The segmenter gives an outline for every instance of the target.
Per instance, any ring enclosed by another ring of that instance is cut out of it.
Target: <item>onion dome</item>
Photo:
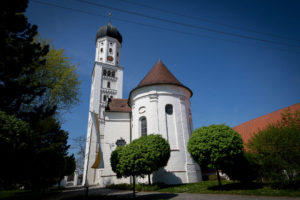
[[[99,28],[96,35],[96,41],[99,38],[105,37],[106,36],[111,37],[117,39],[120,43],[121,45],[122,41],[122,36],[116,27],[114,26],[110,23],[108,23],[108,24]]]

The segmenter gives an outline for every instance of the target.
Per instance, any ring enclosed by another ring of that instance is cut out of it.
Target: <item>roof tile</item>
[[[131,112],[131,108],[127,105],[128,99],[124,99],[112,98],[109,102],[105,110],[105,111],[118,112]]]
[[[298,103],[293,105],[276,111],[262,116],[233,127],[233,130],[237,131],[241,136],[243,140],[244,144],[246,144],[251,137],[260,130],[267,128],[268,125],[274,123],[275,123],[281,120],[282,114],[283,113],[289,109],[290,109],[291,112],[300,111],[300,103]]]

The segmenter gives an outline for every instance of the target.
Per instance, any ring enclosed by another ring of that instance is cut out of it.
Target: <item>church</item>
[[[169,184],[191,183],[201,181],[202,177],[200,168],[190,156],[187,150],[187,143],[192,132],[193,128],[190,99],[193,94],[191,90],[180,82],[169,70],[163,62],[159,60],[145,76],[131,91],[128,99],[123,99],[123,68],[120,64],[121,59],[122,36],[118,30],[110,22],[106,25],[98,29],[96,36],[96,47],[95,62],[92,74],[91,90],[87,134],[83,181],[83,185],[98,185],[103,187],[110,184],[131,183],[132,179],[128,178],[118,179],[112,170],[110,164],[110,156],[117,146],[128,144],[135,139],[145,135],[154,134],[159,134],[169,142],[171,150],[171,155],[166,167],[156,172],[151,175],[152,182],[157,182]],[[147,179],[138,178],[138,182],[147,182]]]

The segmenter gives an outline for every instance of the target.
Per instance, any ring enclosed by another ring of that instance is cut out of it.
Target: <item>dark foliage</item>
[[[62,129],[58,120],[55,116],[58,104],[50,104],[45,93],[49,91],[50,85],[43,81],[43,73],[40,72],[46,64],[49,47],[36,41],[37,31],[37,26],[29,24],[24,14],[28,4],[28,0],[5,0],[0,2],[0,95],[0,154],[2,163],[0,166],[0,188],[17,188],[23,186],[32,189],[43,189],[59,181],[63,175],[68,175],[74,171],[75,165],[73,156],[68,156],[67,151],[70,145],[67,145],[68,133]]]
[[[259,165],[257,165],[253,159],[254,159],[252,154],[244,152],[244,153],[239,155],[231,161],[225,161],[223,165],[222,170],[224,172],[228,175],[231,180],[237,180],[241,182],[246,184],[259,179]]]
[[[259,166],[259,172],[262,177],[266,181],[270,182],[274,187],[279,188],[300,188],[300,116],[299,112],[292,113],[289,111],[285,112],[287,113],[283,113],[281,121],[280,121],[275,124],[271,124],[265,129],[260,131],[251,138],[248,144],[249,151],[254,155],[254,160]]]
[[[39,84],[39,82],[33,82],[32,78],[35,74],[38,66],[45,64],[45,59],[41,59],[48,53],[48,46],[41,46],[41,44],[34,42],[34,37],[38,34],[37,30],[37,26],[29,24],[26,17],[23,14],[27,7],[28,1],[24,0],[5,0],[0,2],[0,84],[0,110],[10,114],[17,115],[22,111],[38,97],[44,93],[46,86]]]

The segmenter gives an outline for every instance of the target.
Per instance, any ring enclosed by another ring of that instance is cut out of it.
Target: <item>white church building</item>
[[[191,90],[179,82],[176,78],[160,60],[151,69],[135,88],[131,90],[128,99],[123,99],[123,67],[120,66],[120,61],[122,42],[122,37],[117,28],[109,24],[98,29],[96,37],[96,49],[95,62],[92,77],[90,102],[84,170],[83,185],[99,185],[104,187],[109,184],[127,183],[131,183],[131,179],[127,178],[117,179],[115,174],[112,170],[110,164],[110,156],[113,150],[119,145],[129,144],[133,140],[145,135],[152,134],[160,134],[169,142],[171,150],[171,155],[166,167],[154,173],[151,177],[153,182],[162,182],[168,184],[174,184],[198,182],[202,180],[201,171],[199,167],[190,156],[187,150],[187,143],[193,130],[190,99],[193,94]],[[139,178],[138,182],[147,182],[147,178],[143,179]]]

